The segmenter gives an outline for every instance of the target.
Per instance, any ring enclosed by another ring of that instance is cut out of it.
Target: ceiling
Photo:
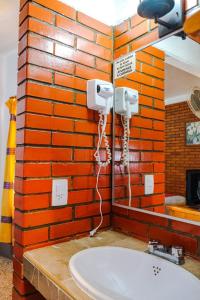
[[[200,45],[196,42],[189,38],[186,38],[186,40],[182,40],[180,37],[173,36],[171,37],[166,39],[160,42],[156,43],[155,47],[164,50],[166,56],[166,63],[170,64],[176,67],[192,74],[193,75],[200,77]]]
[[[63,2],[88,15],[108,25],[116,25],[120,23],[124,20],[134,15],[137,11],[137,7],[139,3],[139,0],[60,0]]]
[[[192,88],[197,86],[200,87],[200,45],[196,42],[189,38],[186,38],[186,40],[183,40],[179,37],[173,36],[155,44],[154,46],[164,51],[166,55],[165,62],[165,103],[168,104],[176,103],[186,101],[190,96]]]

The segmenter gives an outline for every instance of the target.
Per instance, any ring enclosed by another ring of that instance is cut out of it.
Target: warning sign
[[[133,72],[135,72],[136,59],[135,58],[135,52],[132,52],[127,55],[120,58],[115,62],[114,63],[114,78],[116,79],[124,76],[129,74]]]

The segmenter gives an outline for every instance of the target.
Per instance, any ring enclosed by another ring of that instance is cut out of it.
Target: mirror
[[[136,60],[135,71],[114,80],[116,87],[126,87],[139,90],[139,113],[134,113],[129,122],[130,130],[124,125],[125,118],[114,112],[114,146],[113,183],[114,189],[113,193],[114,205],[124,206],[134,210],[143,210],[153,213],[184,219],[190,222],[200,222],[200,119],[192,111],[188,102],[192,94],[199,97],[199,102],[192,102],[194,110],[200,110],[200,106],[196,105],[200,102],[200,44],[189,38],[183,39],[177,35],[173,35],[135,52]],[[123,165],[125,141],[129,143],[129,166]],[[114,61],[120,65],[120,59],[126,59],[126,55]],[[126,135],[129,130],[128,139]]]

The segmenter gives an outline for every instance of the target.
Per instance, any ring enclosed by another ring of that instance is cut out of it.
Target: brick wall
[[[86,107],[86,83],[88,79],[98,78],[111,81],[112,41],[112,28],[105,25],[57,1],[36,0],[34,1],[21,1],[19,40],[18,105],[17,130],[17,157],[15,191],[15,236],[14,259],[14,299],[40,299],[38,294],[34,294],[34,289],[23,279],[22,260],[23,252],[29,249],[40,247],[83,235],[87,233],[99,222],[99,201],[95,190],[96,178],[96,164],[93,157],[97,140],[97,127],[98,115]],[[51,208],[52,178],[68,178],[69,184],[68,206]],[[103,198],[104,227],[110,227],[110,212],[111,200],[110,177],[111,171],[110,167],[103,170],[103,174],[100,179],[100,187]],[[111,135],[111,118],[108,119],[107,134]]]
[[[123,232],[127,234],[146,241],[150,239],[157,239],[167,245],[176,244],[183,245],[187,253],[197,258],[200,258],[200,227],[176,221],[131,210],[114,206],[112,209],[112,225],[115,230]],[[143,175],[140,174],[139,164],[142,163],[142,154],[144,151],[148,158],[148,163],[159,166],[157,170],[151,169],[151,171],[158,172],[162,178],[164,170],[164,162],[158,162],[164,150],[164,144],[162,140],[156,141],[157,136],[155,132],[154,138],[144,137],[136,143],[136,139],[141,137],[141,131],[147,126],[151,126],[156,121],[155,114],[156,111],[162,111],[162,98],[156,97],[157,93],[150,95],[143,95],[143,91],[153,90],[162,92],[162,88],[153,86],[153,83],[141,82],[142,74],[131,74],[128,79],[121,80],[124,84],[134,88],[139,88],[140,94],[140,113],[139,118],[141,121],[140,125],[132,123],[134,127],[135,136],[134,137],[136,150],[140,150],[138,154],[132,157],[137,161],[136,166],[137,173],[132,176],[133,192],[133,206],[140,206],[143,199],[144,188],[139,189],[134,186],[142,183]],[[147,21],[137,16],[133,16],[115,28],[114,58],[117,58],[132,51],[158,40],[158,34],[156,26],[152,21]],[[153,156],[152,148],[148,149],[143,148],[148,142],[157,143],[161,148],[156,150],[157,153]],[[198,1],[186,1],[186,10],[194,9],[198,5]],[[152,114],[141,115],[143,105],[147,111],[147,109],[152,111]],[[140,59],[140,64],[149,65],[152,69],[152,58],[150,63]],[[163,178],[161,182],[161,193],[163,193],[165,179]],[[155,73],[147,73],[151,78],[156,78]],[[155,107],[155,97],[158,101],[161,106]],[[124,186],[122,177],[120,172],[119,181]],[[147,50],[137,53],[142,56]],[[165,127],[161,127],[160,133],[163,133]],[[122,198],[119,202],[122,204],[126,204]],[[158,132],[158,128],[148,129],[146,130],[154,130]],[[164,125],[163,120],[158,120],[160,124]],[[141,96],[144,97],[144,102],[141,102]],[[132,76],[133,82],[128,82]],[[142,71],[141,66],[137,71]],[[141,86],[145,86],[145,89],[141,89]],[[147,123],[144,123],[144,118],[146,119]],[[142,143],[141,149],[138,147]],[[115,179],[117,184],[118,178]],[[136,196],[134,193],[135,188]]]
[[[200,145],[186,145],[186,123],[191,122],[200,121],[191,111],[188,106],[186,102],[176,104],[168,105],[166,107],[166,193],[171,194],[181,195],[185,196],[186,190],[186,170],[193,169],[200,169]]]
[[[56,0],[36,0],[32,1],[21,0],[20,11],[18,92],[17,143],[17,159],[15,193],[15,235],[14,258],[14,285],[13,300],[26,300],[43,299],[23,277],[23,268],[22,259],[24,251],[63,241],[86,234],[99,220],[99,204],[95,189],[96,165],[93,160],[93,156],[97,139],[97,124],[98,116],[93,111],[89,111],[86,106],[86,80],[97,77],[106,80],[111,80],[111,72],[113,29],[87,16]],[[146,23],[138,17],[133,17],[131,33],[127,29],[128,20],[115,29],[116,44],[115,57],[128,51],[133,50],[158,38],[155,26],[151,21]],[[51,199],[52,178],[69,178],[69,205],[52,209],[50,205]],[[110,223],[110,177],[111,171],[110,167],[105,169],[100,181],[101,191],[104,199],[103,210],[105,217],[104,227],[108,227]],[[113,224],[118,230],[122,223],[117,216],[118,210],[114,208],[116,215],[113,220]],[[128,45],[123,45],[123,32],[128,35]],[[111,118],[108,119],[107,133],[111,135]],[[148,24],[149,35],[143,31]],[[197,229],[189,228],[193,233],[197,235]],[[151,223],[155,220],[152,216],[147,222]],[[141,238],[139,225],[137,237]],[[158,167],[162,168],[164,163],[158,163]],[[158,146],[161,141],[156,141]]]

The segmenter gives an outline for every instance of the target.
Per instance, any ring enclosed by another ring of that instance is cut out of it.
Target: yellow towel
[[[1,219],[0,220],[0,255],[10,256],[12,247],[12,223],[14,208],[14,186],[15,168],[16,158],[15,160],[16,138],[16,112],[17,102],[16,97],[11,97],[6,103],[10,113],[10,123],[7,144],[7,152],[5,166],[4,181],[2,197],[2,206],[0,212]]]

